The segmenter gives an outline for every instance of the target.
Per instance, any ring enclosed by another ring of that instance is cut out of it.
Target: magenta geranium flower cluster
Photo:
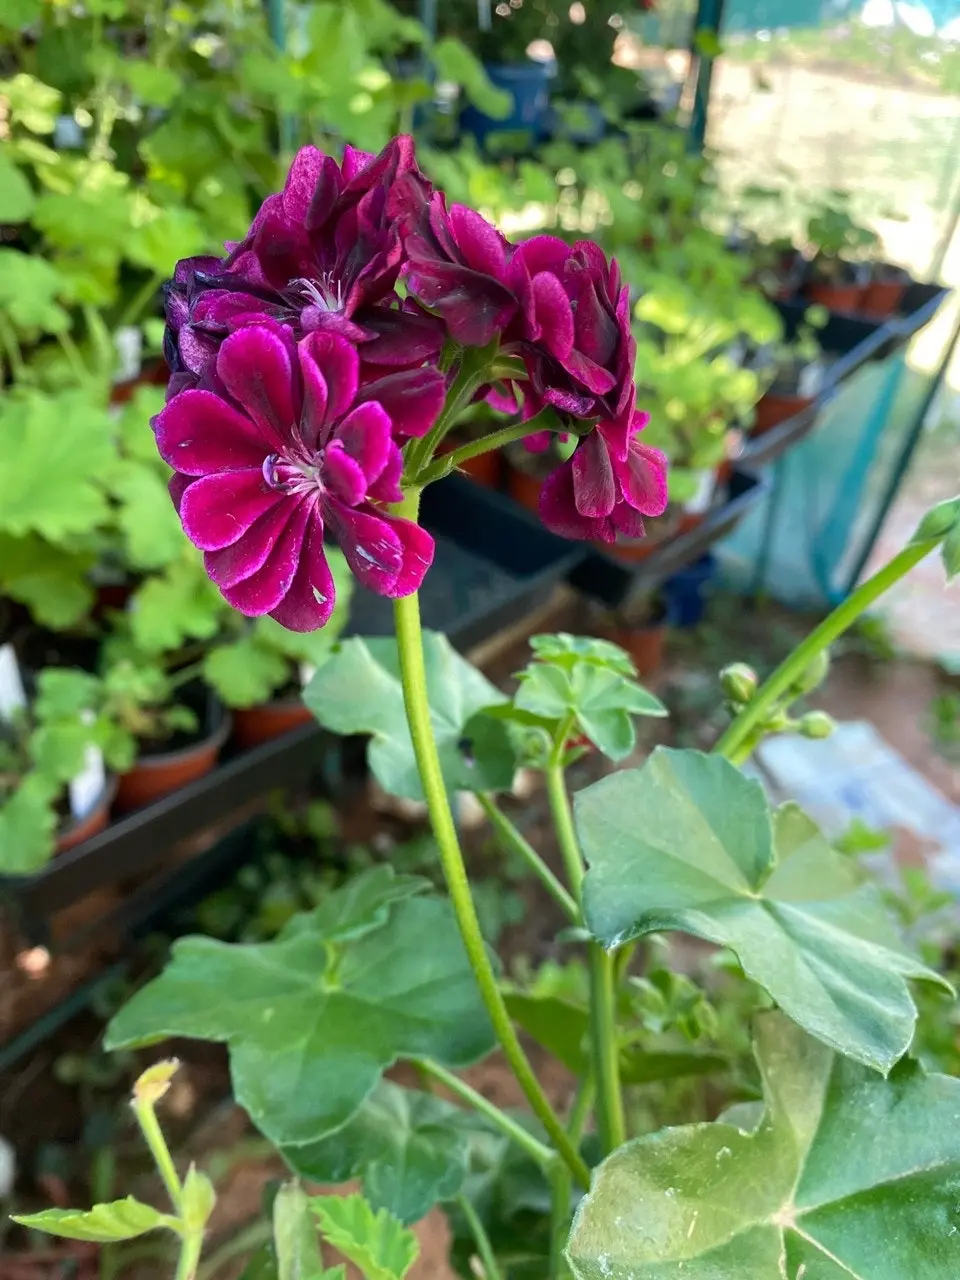
[[[425,530],[391,509],[400,502],[406,444],[429,433],[439,419],[466,348],[489,351],[491,379],[475,393],[530,423],[548,410],[555,428],[578,437],[572,456],[548,477],[541,495],[541,518],[549,528],[567,537],[609,541],[643,534],[643,517],[662,513],[666,504],[665,458],[637,439],[647,417],[636,410],[628,290],[596,244],[540,236],[514,246],[477,212],[445,201],[418,170],[411,138],[400,136],[375,157],[347,147],[341,164],[311,146],[297,153],[283,191],[266,199],[243,242],[227,246],[227,257],[182,260],[167,290],[166,356],[171,370],[167,404],[153,423],[160,453],[174,470],[170,489],[188,537],[203,551],[208,574],[233,606],[250,617],[268,614],[293,631],[322,627],[334,605],[334,588],[324,551],[324,538],[333,536],[360,583],[390,598],[417,591],[432,560],[433,540]]]

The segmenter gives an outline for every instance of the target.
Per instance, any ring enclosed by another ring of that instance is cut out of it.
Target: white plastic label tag
[[[103,755],[98,747],[91,745],[86,748],[83,769],[69,784],[69,796],[71,812],[74,818],[81,819],[87,816],[103,793],[106,782],[106,776]]]
[[[0,646],[0,718],[10,720],[15,712],[26,706],[26,698],[19,668],[13,646],[8,643]]]
[[[797,384],[799,396],[805,398],[817,396],[822,388],[824,377],[824,366],[818,361],[814,361],[801,370]]]
[[[691,514],[700,514],[704,512],[710,507],[716,485],[716,473],[712,470],[703,470],[699,472],[697,490],[691,498],[684,505],[684,509]]]

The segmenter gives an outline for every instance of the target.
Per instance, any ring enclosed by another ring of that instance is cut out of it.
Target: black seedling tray
[[[584,545],[563,540],[547,531],[537,519],[504,495],[456,473],[424,490],[421,521],[437,538],[436,556],[420,592],[424,627],[446,633],[458,649],[467,650],[521,618],[547,599],[554,584],[568,575],[585,554]],[[349,632],[360,635],[393,634],[392,603],[367,591],[356,591],[351,608]]]
[[[618,607],[630,599],[651,591],[680,570],[700,558],[711,546],[733,529],[765,494],[767,488],[755,474],[736,470],[731,476],[726,500],[713,507],[696,527],[664,543],[643,560],[630,565],[595,549],[569,574],[569,582],[578,590],[612,608]]]

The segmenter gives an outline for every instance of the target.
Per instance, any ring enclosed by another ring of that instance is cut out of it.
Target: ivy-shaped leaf
[[[532,637],[531,644],[537,657],[520,675],[520,686],[512,703],[516,709],[555,726],[569,720],[602,752],[613,760],[623,759],[634,749],[636,741],[634,715],[665,716],[668,712],[661,702],[636,682],[636,671],[627,654],[611,643],[591,638],[557,635]]]
[[[33,191],[26,177],[7,155],[0,153],[0,223],[16,224],[27,221],[34,207],[35,199]]]
[[[361,1195],[343,1197],[331,1196],[311,1198],[311,1208],[318,1218],[324,1238],[360,1269],[367,1280],[402,1280],[416,1259],[418,1251],[417,1239],[413,1232],[382,1209],[375,1213]]]
[[[902,948],[874,887],[863,885],[852,862],[832,849],[809,819],[793,805],[783,806],[773,820],[761,787],[719,756],[658,748],[640,770],[623,771],[586,788],[575,799],[576,824],[590,868],[584,882],[584,915],[588,928],[605,946],[614,947],[650,932],[674,928],[733,949],[745,971],[801,1026],[835,1048],[878,1070],[888,1071],[910,1044],[917,1015],[905,978],[944,981]]]
[[[37,622],[56,629],[64,629],[79,621],[89,612],[95,595],[86,576],[95,558],[88,552],[75,552],[53,545],[34,533],[19,537],[0,533],[0,592],[26,606]]]
[[[105,1040],[111,1050],[153,1043],[171,1036],[184,1036],[228,1043],[235,1098],[276,1145],[310,1144],[342,1125],[356,1112],[388,1066],[402,1056],[430,1056],[454,1068],[483,1056],[492,1046],[492,1032],[449,904],[436,898],[408,898],[394,906],[384,926],[349,940],[321,928],[323,916],[311,915],[312,928],[299,926],[272,943],[234,946],[199,936],[178,940],[165,971],[135,995],[110,1023]],[[340,914],[326,902],[326,918]]]
[[[723,1122],[667,1129],[625,1144],[594,1171],[592,1185],[577,1211],[567,1250],[576,1280],[837,1280],[954,1280],[960,1272],[960,1127],[960,1081],[941,1075],[926,1075],[917,1062],[905,1060],[885,1079],[807,1036],[778,1012],[758,1019],[755,1050],[763,1078],[766,1107],[758,1127],[751,1131]]]
[[[343,942],[356,939],[383,927],[387,922],[391,907],[407,898],[426,892],[432,883],[424,877],[395,872],[392,866],[384,864],[372,867],[348,880],[343,886],[331,893],[311,912],[298,914],[291,919],[282,932],[284,938],[307,931],[317,931],[329,942]]]
[[[165,1227],[174,1229],[176,1220],[129,1196],[124,1199],[97,1205],[88,1211],[69,1209],[52,1209],[29,1215],[14,1216],[14,1220],[24,1226],[69,1239],[102,1242],[113,1242],[135,1238],[157,1228]]]
[[[32,773],[21,779],[15,791],[0,804],[0,874],[14,876],[31,874],[44,865],[53,853],[57,818],[53,802],[57,793],[47,778],[38,773]]]
[[[110,426],[105,407],[93,402],[82,390],[75,390],[56,396],[31,395],[23,398],[8,395],[0,412],[0,436],[4,443],[0,456],[0,528],[18,536],[35,531],[55,543],[70,535],[88,531],[107,515],[107,505],[99,484],[100,475],[113,459]]]
[[[130,601],[129,618],[132,637],[137,647],[147,654],[173,651],[187,639],[208,639],[217,633],[222,616],[230,609],[205,574],[199,553],[185,545],[181,557],[165,568],[162,572],[151,577],[134,594]]]
[[[467,1154],[464,1139],[464,1112],[442,1099],[382,1080],[347,1125],[317,1143],[285,1149],[283,1153],[294,1172],[314,1182],[334,1184],[361,1176],[365,1196],[374,1209],[383,1209],[405,1224],[417,1222],[437,1203],[450,1199],[459,1191],[467,1172]]]
[[[124,537],[126,558],[134,569],[155,569],[164,567],[174,561],[182,554],[185,543],[183,533],[165,481],[157,467],[132,460],[119,458],[105,476],[107,488],[117,503],[116,521]]]
[[[213,687],[227,706],[235,708],[246,708],[265,702],[289,679],[290,665],[286,658],[259,645],[251,633],[238,640],[217,646],[208,652],[203,662],[203,678]]]
[[[368,754],[370,767],[378,782],[391,794],[417,800],[423,795],[405,712],[396,643],[391,639],[350,639],[318,670],[304,692],[305,702],[322,726],[341,734],[367,733],[373,735]],[[458,655],[444,636],[429,631],[423,636],[428,698],[445,780],[449,790],[480,791],[505,788],[511,786],[517,761],[505,726],[478,712],[483,708],[506,700],[482,674]]]

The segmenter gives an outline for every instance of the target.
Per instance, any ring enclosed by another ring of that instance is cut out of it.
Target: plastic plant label
[[[53,142],[56,150],[75,150],[82,149],[84,142],[84,132],[82,128],[72,115],[61,115],[56,118],[54,127]]]
[[[83,769],[68,785],[71,814],[77,819],[83,819],[92,810],[104,791],[106,780],[106,774],[103,756],[100,749],[91,744],[85,749]],[[88,711],[81,717],[86,721],[92,720],[92,714]]]
[[[711,504],[716,486],[716,473],[711,469],[705,469],[697,472],[697,488],[694,494],[684,505],[684,509],[691,514],[701,514],[708,510]]]
[[[823,386],[825,371],[823,364],[818,360],[812,362],[801,371],[798,377],[798,395],[804,398],[811,398],[818,395]]]
[[[114,342],[117,354],[117,362],[114,378],[115,383],[129,382],[140,374],[142,365],[142,331],[137,326],[124,326],[117,329],[114,335]]]
[[[25,707],[27,703],[17,659],[12,645],[8,643],[0,646],[0,718],[10,720],[15,712]]]

